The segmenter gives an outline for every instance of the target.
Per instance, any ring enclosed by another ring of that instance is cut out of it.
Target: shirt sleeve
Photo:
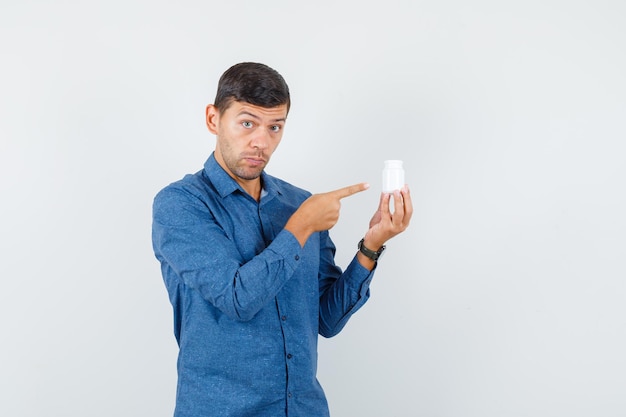
[[[156,257],[171,276],[166,279],[179,279],[187,286],[200,292],[201,296],[232,319],[244,321],[252,319],[259,310],[273,299],[287,281],[292,277],[300,259],[302,250],[296,238],[289,232],[281,231],[267,248],[250,260],[244,260],[235,244],[225,233],[204,203],[192,195],[181,190],[166,188],[155,197],[153,208],[153,245]]]
[[[334,263],[335,246],[327,232],[323,232],[320,241],[320,271],[319,275],[320,293],[320,304],[319,333],[326,338],[334,336],[340,332],[354,313],[362,307],[369,298],[369,287],[376,268],[370,271],[358,262],[356,255],[343,273]]]

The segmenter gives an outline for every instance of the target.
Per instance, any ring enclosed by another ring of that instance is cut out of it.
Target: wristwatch
[[[374,251],[364,246],[364,238],[359,241],[358,246],[359,251],[363,254],[368,258],[376,262],[381,256],[386,248],[384,244],[378,251]]]

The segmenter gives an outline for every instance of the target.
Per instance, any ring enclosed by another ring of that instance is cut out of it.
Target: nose
[[[260,150],[266,149],[269,145],[269,132],[264,129],[257,129],[251,139],[251,146],[256,149],[262,149]]]

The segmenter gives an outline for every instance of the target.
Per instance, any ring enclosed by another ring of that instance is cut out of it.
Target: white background
[[[423,416],[427,417],[626,416],[626,163],[626,6],[622,0],[428,1],[126,1],[1,1],[0,12],[0,240],[1,272],[0,415],[16,417],[171,416],[174,407],[176,349],[170,307],[150,241],[152,196],[166,184],[200,168],[215,144],[204,124],[204,107],[213,100],[219,74],[238,61],[261,61],[277,69],[290,84],[293,105],[285,135],[268,171],[316,193],[367,180],[373,189],[344,201],[340,222],[331,232],[339,248],[337,261],[346,267],[376,206],[383,159],[403,159],[416,208],[409,231],[390,242],[372,286],[372,298],[337,338],[320,340],[320,377],[335,417]]]

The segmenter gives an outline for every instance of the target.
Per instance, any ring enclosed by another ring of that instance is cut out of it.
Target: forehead
[[[265,120],[276,121],[282,121],[286,120],[287,114],[287,105],[285,104],[274,107],[267,108],[250,104],[251,103],[234,101],[224,112],[222,116],[233,117],[241,117],[246,116]]]

